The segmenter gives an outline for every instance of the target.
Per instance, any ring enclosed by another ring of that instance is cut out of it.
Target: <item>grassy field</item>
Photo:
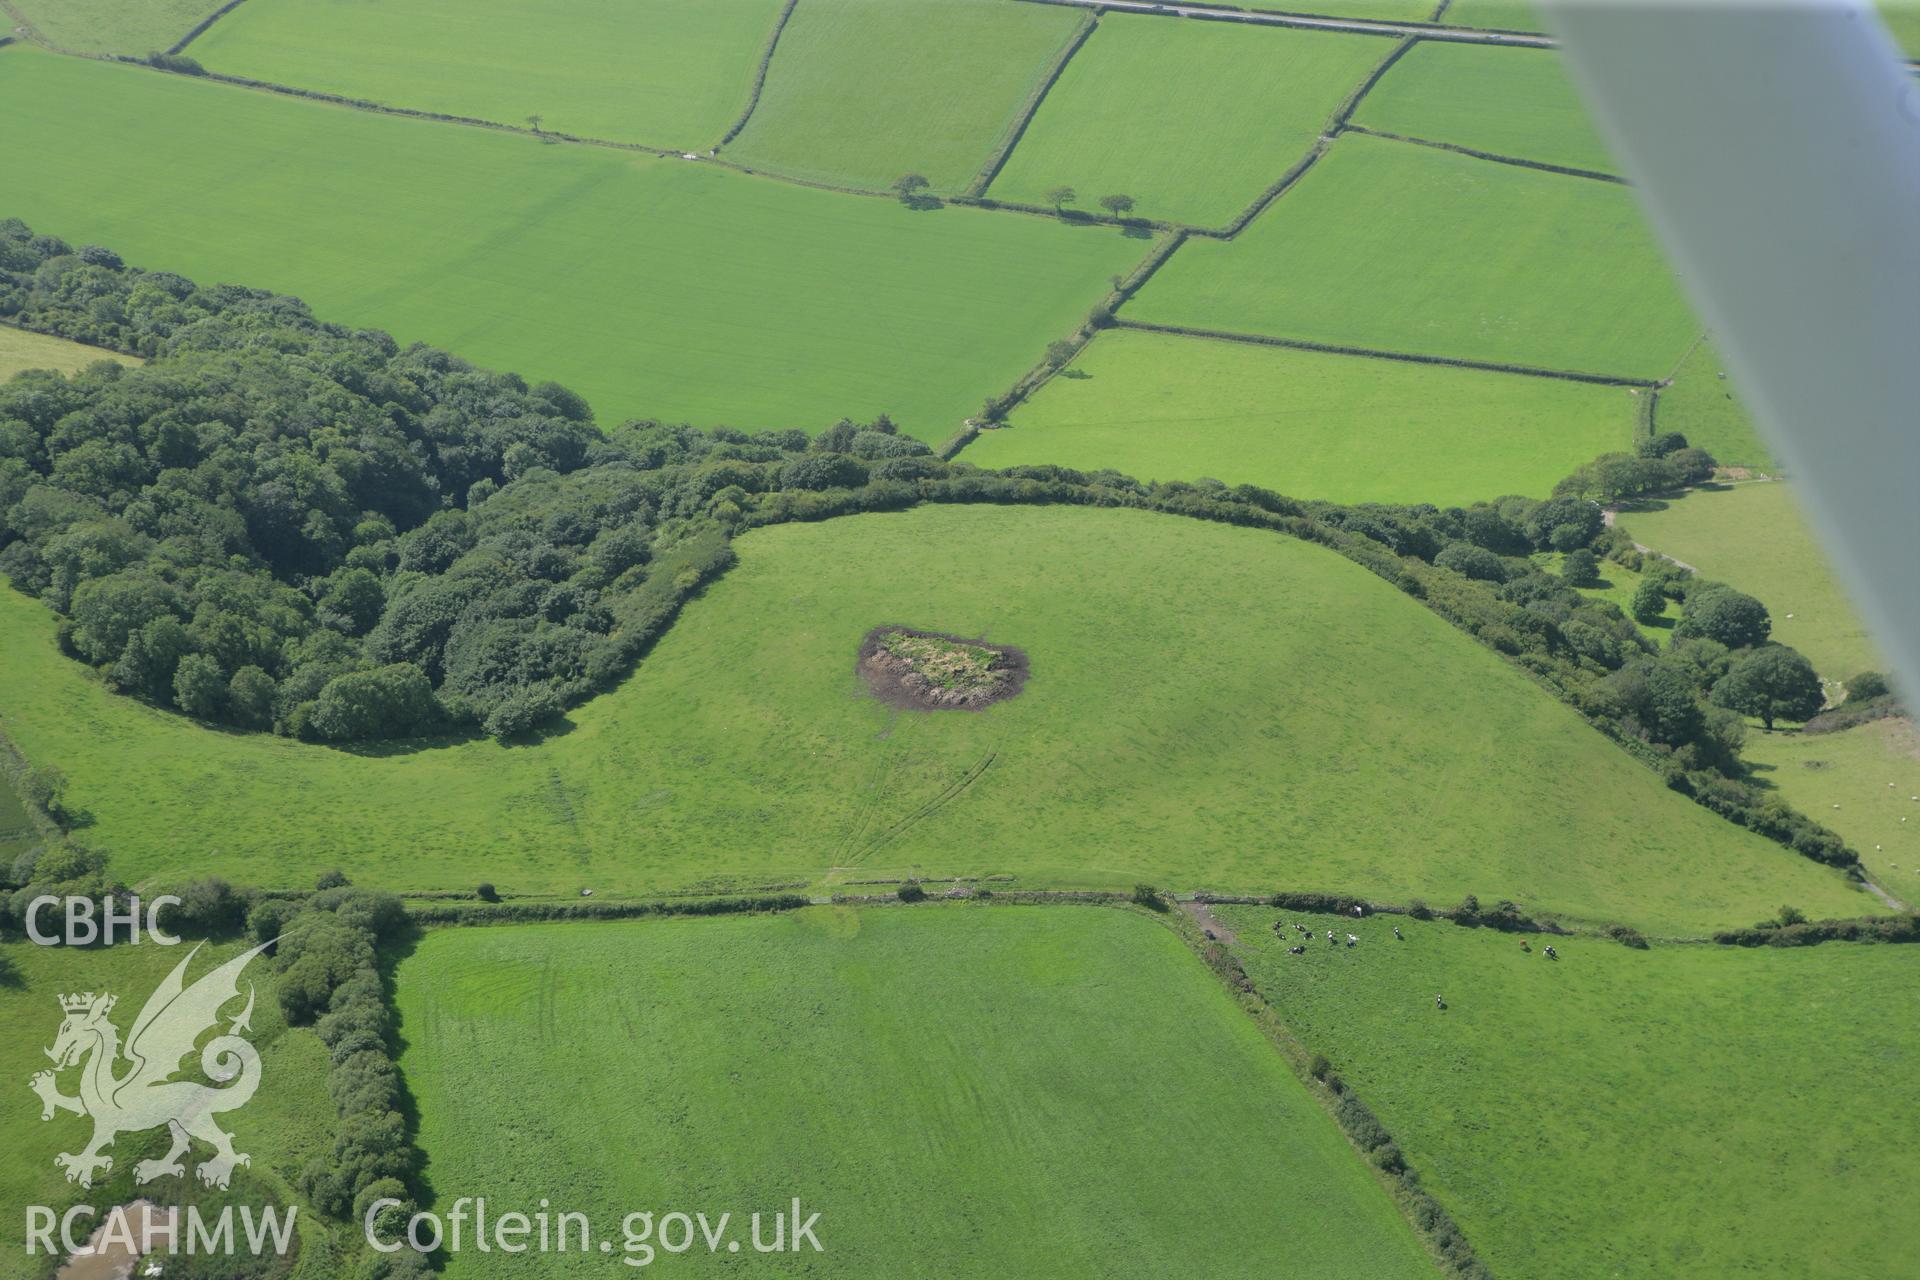
[[[536,14],[512,0],[249,0],[195,43],[192,54],[212,70],[394,105],[521,125],[537,114],[546,130],[704,152],[715,144],[743,110],[782,0],[649,0],[645,5],[604,0],[542,5]]]
[[[1019,875],[1026,884],[1351,889],[1387,899],[1510,896],[1541,909],[1676,929],[1748,922],[1786,896],[1827,914],[1854,914],[1872,903],[1838,877],[1687,802],[1493,654],[1383,582],[1327,550],[1266,533],[1137,512],[1067,508],[936,508],[760,530],[741,539],[742,564],[693,603],[632,679],[572,713],[569,730],[532,747],[478,743],[362,755],[263,736],[215,733],[106,691],[53,647],[53,618],[36,600],[0,593],[0,726],[32,760],[68,771],[69,803],[92,813],[90,832],[127,878],[218,873],[238,883],[301,885],[332,864],[399,889],[464,889],[486,879],[505,892],[642,892],[718,881],[751,884],[918,873]],[[1022,695],[978,713],[896,711],[870,697],[854,671],[861,637],[888,623],[1022,647],[1032,670]]]
[[[1659,392],[1656,414],[1658,430],[1683,432],[1690,442],[1706,449],[1722,464],[1772,470],[1776,463],[1745,408],[1733,394],[1719,355],[1710,343],[1703,339],[1674,371],[1672,383]]]
[[[1627,389],[1125,330],[1109,330],[1012,416],[1013,428],[984,433],[963,456],[986,466],[1050,462],[1091,469],[1110,467],[1142,478],[1250,481],[1301,497],[1356,501],[1463,503],[1510,493],[1548,494],[1556,481],[1601,452],[1628,447],[1634,427],[1635,393]]]
[[[1353,118],[1354,123],[1392,133],[1465,146],[1491,153],[1598,172],[1612,172],[1613,164],[1556,52],[1424,41],[1402,58],[1362,101]]]
[[[918,214],[890,200],[851,197],[737,175],[712,167],[382,116],[133,69],[13,49],[0,51],[0,109],[20,124],[9,145],[6,212],[75,243],[108,243],[137,265],[297,293],[327,318],[441,344],[478,363],[572,385],[607,423],[636,415],[740,426],[823,427],[842,417],[890,412],[910,430],[939,440],[1034,361],[1047,342],[1070,329],[1144,249],[1112,228],[1073,228],[1045,219],[953,208]]]
[[[1048,68],[1085,17],[1079,9],[985,0],[809,0],[797,7],[781,38],[758,107],[744,132],[724,150],[727,157],[755,167],[817,181],[880,190],[908,171],[927,176],[936,192],[964,190],[1012,127]]]
[[[1821,547],[1805,522],[1789,485],[1776,483],[1755,483],[1693,493],[1620,514],[1619,523],[1638,541],[1694,567],[1705,576],[1728,583],[1763,600],[1773,620],[1773,638],[1802,651],[1826,679],[1843,681],[1865,670],[1884,671],[1884,663]]]
[[[1859,853],[1875,881],[1907,903],[1920,903],[1920,800],[1920,742],[1910,719],[1885,719],[1835,733],[1807,734],[1799,731],[1749,732],[1745,755],[1759,767],[1759,777],[1777,787],[1781,795],[1845,837]]]
[[[1392,47],[1374,38],[1114,14],[1105,17],[1050,92],[989,193],[998,198],[1045,205],[1047,191],[1062,184],[1077,189],[1080,207],[1094,211],[1098,197],[1115,192],[1131,195],[1139,216],[1210,226],[1227,224],[1306,153],[1336,108]]]
[[[78,1150],[90,1131],[86,1120],[64,1113],[42,1123],[39,1100],[25,1085],[31,1074],[50,1066],[42,1051],[54,1041],[62,1016],[57,998],[76,991],[111,991],[120,998],[112,1019],[125,1035],[148,995],[192,946],[124,945],[83,950],[39,946],[16,939],[0,945],[0,1020],[9,1030],[0,1040],[0,1077],[6,1081],[5,1102],[0,1105],[0,1144],[8,1154],[0,1164],[0,1276],[7,1280],[37,1280],[52,1273],[25,1253],[24,1206],[116,1205],[133,1199],[132,1167],[138,1159],[164,1151],[164,1136],[157,1131],[124,1134],[110,1151],[115,1167],[86,1191],[67,1183],[52,1159],[57,1152]],[[221,1116],[238,1150],[254,1157],[250,1167],[237,1171],[231,1193],[236,1203],[264,1204],[269,1193],[283,1203],[294,1199],[293,1176],[308,1159],[329,1149],[337,1122],[326,1089],[327,1051],[312,1030],[286,1028],[272,993],[271,970],[258,960],[242,978],[258,988],[250,1038],[262,1055],[261,1087],[248,1105]],[[304,1250],[298,1274],[319,1279],[343,1272],[330,1269],[342,1240],[302,1207],[298,1216]],[[241,949],[236,943],[208,947],[191,964],[189,981]],[[73,1093],[77,1076],[70,1071],[61,1078],[62,1091]],[[196,1145],[195,1160],[206,1152]]]
[[[1190,241],[1153,277],[1125,313],[1140,320],[1402,351],[1652,379],[1667,374],[1699,331],[1626,188],[1504,165],[1406,143],[1348,134],[1303,179],[1232,242]]]
[[[4,15],[7,19],[23,18],[50,44],[76,52],[144,56],[154,50],[165,50],[184,37],[195,25],[219,7],[220,0],[10,0]],[[16,22],[6,20],[0,27],[10,31]]]
[[[1911,1086],[1920,1061],[1920,996],[1908,947],[1835,944],[1810,949],[1749,951],[1699,946],[1633,951],[1609,941],[1556,939],[1560,962],[1522,952],[1514,935],[1403,920],[1404,942],[1393,939],[1388,921],[1284,917],[1361,934],[1357,948],[1309,945],[1305,956],[1288,956],[1265,908],[1229,908],[1221,914],[1238,932],[1253,978],[1308,1047],[1325,1054],[1377,1114],[1496,1275],[1592,1278],[1761,1275],[1862,1280],[1907,1276],[1920,1245],[1920,1222],[1905,1201],[1920,1172],[1911,1134],[1920,1122],[1920,1097]]]
[[[128,365],[139,365],[141,360],[135,357],[42,334],[21,330],[0,323],[0,382],[28,369],[53,369],[65,373],[77,372],[98,361],[106,360]]]
[[[1267,1275],[1277,1241],[1305,1274],[1359,1278],[1432,1275],[1408,1228],[1329,1119],[1213,977],[1163,927],[1133,915],[1091,908],[841,909],[786,916],[631,924],[518,926],[431,934],[397,972],[407,1073],[439,1197],[482,1193],[503,1211],[546,1195],[611,1227],[630,1209],[730,1211],[743,1238],[750,1213],[800,1202],[818,1213],[822,1254],[757,1258],[772,1273],[891,1277],[909,1273],[1060,1276]],[[560,1258],[485,1259],[469,1254],[451,1258],[450,1276],[558,1274]],[[678,1261],[701,1275],[727,1269],[701,1246]],[[499,1132],[541,1135],[534,1151],[498,1143]]]
[[[1445,24],[1538,33],[1546,28],[1536,5],[1525,0],[1453,0],[1443,18]]]

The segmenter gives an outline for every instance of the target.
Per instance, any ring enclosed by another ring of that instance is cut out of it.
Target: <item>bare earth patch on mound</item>
[[[883,626],[870,631],[861,644],[857,669],[874,696],[894,707],[930,710],[977,710],[1019,694],[1029,673],[1026,654],[1018,648],[895,626]]]

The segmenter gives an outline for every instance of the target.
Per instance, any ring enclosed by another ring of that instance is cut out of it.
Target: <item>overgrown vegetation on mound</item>
[[[616,682],[698,586],[731,564],[730,536],[743,528],[939,502],[1056,503],[1140,508],[1274,530],[1336,549],[1520,664],[1700,803],[1815,860],[1851,868],[1859,859],[1841,840],[1750,782],[1739,754],[1745,714],[1801,720],[1818,710],[1817,683],[1797,653],[1768,643],[1772,621],[1761,602],[1663,563],[1643,566],[1626,535],[1604,528],[1600,503],[1700,480],[1713,461],[1672,434],[1582,467],[1545,500],[1512,496],[1468,507],[1335,505],[1207,480],[1145,484],[1117,473],[1032,465],[995,472],[938,460],[883,419],[866,428],[845,421],[816,437],[628,423],[601,437],[580,400],[562,388],[479,371],[435,350],[318,322],[295,300],[125,268],[109,250],[71,248],[14,222],[1,224],[0,320],[152,356],[146,369],[26,376],[0,389],[0,569],[63,614],[62,641],[123,690],[200,716],[327,740],[380,739],[466,725],[509,736]],[[1588,550],[1649,571],[1647,609],[1684,602],[1674,644],[1661,655],[1624,612],[1531,562],[1533,552]]]

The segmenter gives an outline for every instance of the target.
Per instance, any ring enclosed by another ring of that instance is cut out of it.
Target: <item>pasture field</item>
[[[1909,1138],[1920,1119],[1920,1096],[1910,1087],[1920,1058],[1920,996],[1907,947],[1852,944],[1756,951],[1693,944],[1636,951],[1604,939],[1552,939],[1562,959],[1522,951],[1515,935],[1386,917],[1355,921],[1237,907],[1216,910],[1237,932],[1250,975],[1309,1049],[1323,1053],[1381,1120],[1495,1275],[1591,1278],[1760,1275],[1861,1280],[1906,1276],[1920,1246],[1920,1223],[1898,1190],[1920,1180],[1920,1158]],[[1356,948],[1312,943],[1297,957],[1269,927],[1276,917],[1362,935]]]
[[[701,152],[715,145],[746,106],[757,66],[783,0],[651,0],[644,4],[597,0],[529,8],[512,0],[249,0],[195,41],[191,54],[211,70],[398,106],[524,126],[536,114],[547,130]]]
[[[1047,907],[871,909],[832,907],[789,915],[638,923],[517,926],[431,933],[397,969],[404,1055],[438,1194],[480,1194],[504,1208],[547,1196],[611,1227],[636,1206],[733,1211],[736,1234],[747,1236],[749,1214],[801,1203],[819,1214],[821,1253],[759,1257],[774,1273],[890,1277],[920,1269],[905,1260],[946,1260],[939,1274],[1106,1276],[1190,1275],[1199,1256],[1212,1276],[1267,1275],[1277,1242],[1306,1274],[1412,1278],[1432,1273],[1409,1229],[1338,1130],[1212,975],[1161,925],[1122,911]],[[556,1274],[556,1258],[489,1259],[451,1256],[449,1276]],[[673,1263],[706,1275],[726,1268],[700,1246]],[[501,1132],[542,1135],[537,1149],[498,1142]]]
[[[1771,470],[1776,463],[1746,409],[1733,393],[1723,362],[1710,342],[1703,338],[1673,372],[1671,384],[1660,390],[1656,408],[1656,430],[1680,432],[1692,443],[1706,449],[1722,464]]]
[[[1892,717],[1833,733],[1809,734],[1801,731],[1749,732],[1745,754],[1757,767],[1759,779],[1772,783],[1786,800],[1844,836],[1856,848],[1875,881],[1906,903],[1920,903],[1920,801],[1920,743],[1911,720]]]
[[[1442,20],[1449,25],[1527,32],[1540,32],[1546,29],[1537,6],[1527,0],[1453,0]]]
[[[132,1169],[137,1159],[161,1155],[167,1143],[160,1130],[123,1134],[109,1151],[115,1165],[87,1191],[67,1183],[52,1159],[57,1152],[79,1150],[91,1130],[87,1120],[63,1112],[43,1123],[39,1098],[25,1086],[30,1076],[50,1065],[42,1050],[53,1044],[62,1016],[57,998],[70,992],[107,990],[120,997],[112,1019],[125,1035],[149,993],[192,948],[143,944],[83,949],[43,947],[17,938],[0,945],[0,1021],[9,1031],[0,1040],[0,1073],[7,1085],[0,1103],[0,1211],[0,1279],[37,1280],[52,1273],[25,1252],[25,1206],[117,1205],[135,1198]],[[222,1125],[234,1134],[236,1149],[253,1157],[251,1166],[236,1171],[231,1194],[238,1201],[261,1205],[269,1194],[284,1204],[296,1199],[292,1183],[302,1163],[330,1149],[337,1119],[326,1089],[327,1051],[312,1029],[286,1027],[274,995],[270,968],[264,959],[248,967],[242,982],[258,989],[249,1037],[262,1056],[261,1088],[247,1105],[222,1116]],[[343,1273],[331,1267],[345,1241],[312,1218],[304,1204],[297,1216],[303,1250],[296,1275],[320,1278]],[[239,943],[220,943],[206,947],[188,969],[188,982],[242,949]],[[76,1074],[70,1071],[60,1078],[63,1092],[74,1092]],[[196,1144],[194,1161],[206,1153]]]
[[[1778,483],[1755,483],[1691,492],[1675,499],[1651,501],[1619,514],[1618,521],[1636,540],[1758,598],[1768,607],[1773,622],[1772,638],[1800,650],[1827,681],[1843,681],[1863,671],[1885,671],[1884,663],[1862,620],[1851,605],[1828,557],[1806,523],[1789,485]]]
[[[1612,172],[1615,164],[1595,130],[1557,52],[1427,41],[1418,44],[1364,97],[1353,118],[1355,124],[1405,136],[1455,144],[1495,154],[1597,172]]]
[[[1161,17],[1107,15],[1050,91],[988,194],[997,198],[1045,205],[1048,191],[1061,184],[1076,188],[1079,207],[1092,211],[1103,194],[1122,193],[1134,197],[1138,216],[1209,226],[1226,225],[1307,153],[1338,106],[1393,47],[1377,38],[1208,22],[1169,22]]]
[[[69,804],[92,813],[90,832],[128,880],[218,874],[238,883],[299,887],[334,864],[395,889],[464,889],[491,880],[505,893],[640,893],[718,883],[746,885],[914,874],[1017,874],[1023,884],[1351,890],[1390,900],[1512,896],[1536,909],[1674,930],[1747,923],[1785,898],[1825,915],[1859,914],[1873,903],[1839,877],[1688,802],[1502,660],[1384,582],[1327,550],[1269,533],[1122,509],[938,507],[757,530],[739,539],[740,565],[692,603],[631,679],[581,708],[539,746],[471,742],[350,752],[260,735],[217,733],[111,693],[53,646],[53,616],[36,600],[0,593],[0,727],[33,762],[67,771]],[[1032,673],[1021,695],[980,712],[899,712],[869,696],[854,670],[861,638],[876,625],[902,625],[1024,648]]]
[[[882,191],[905,173],[918,172],[943,194],[966,189],[1014,125],[1049,68],[1086,17],[1079,8],[975,0],[808,0],[796,8],[778,44],[758,106],[743,133],[722,152],[727,158],[772,172],[828,183]]]
[[[23,330],[0,323],[0,382],[28,369],[51,369],[66,373],[77,372],[98,361],[106,360],[128,365],[143,363],[136,357],[51,336]]]
[[[1628,190],[1614,185],[1535,171],[1400,142],[1349,133],[1234,241],[1191,240],[1152,278],[1122,314],[1143,321],[1651,380],[1667,374],[1699,331]]]
[[[895,201],[841,195],[743,176],[703,165],[373,114],[129,68],[10,48],[0,53],[0,111],[19,124],[9,143],[8,213],[71,242],[112,244],[128,261],[212,282],[236,282],[298,294],[326,318],[442,345],[477,363],[565,383],[589,399],[603,423],[637,415],[743,427],[819,427],[889,411],[906,429],[938,441],[1031,365],[1048,341],[1068,331],[1145,250],[1115,229],[957,208],[915,213]]]
[[[220,0],[11,0],[2,16],[8,19],[24,18],[46,41],[59,48],[81,53],[141,56],[170,47],[219,7]],[[0,34],[9,33],[17,21],[0,22]]]
[[[1248,9],[1389,21],[1406,21],[1423,22],[1431,18],[1434,6],[1422,0],[1313,0],[1309,3],[1302,3],[1298,0],[1248,0],[1242,7]]]
[[[1347,501],[1466,503],[1512,493],[1547,495],[1556,481],[1601,452],[1629,447],[1637,404],[1631,390],[1459,368],[1388,361],[1122,329],[1105,330],[1072,363],[1011,415],[1012,427],[983,433],[963,457],[986,467],[1048,462],[1088,469],[1110,467],[1137,477],[1257,483],[1298,497]]]

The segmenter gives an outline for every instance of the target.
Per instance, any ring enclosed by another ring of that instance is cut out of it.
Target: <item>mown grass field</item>
[[[1189,241],[1122,313],[1138,320],[1556,369],[1655,379],[1671,370],[1699,331],[1628,190],[1618,186],[1487,162],[1448,151],[1350,134],[1234,241]]]
[[[164,1152],[166,1136],[158,1130],[123,1134],[109,1151],[115,1166],[86,1190],[68,1184],[53,1155],[80,1150],[92,1130],[87,1120],[62,1111],[43,1123],[40,1098],[26,1086],[33,1073],[51,1066],[42,1050],[53,1044],[61,1022],[60,995],[84,991],[111,991],[120,998],[112,1017],[124,1037],[153,988],[186,956],[193,943],[171,948],[144,943],[82,950],[40,946],[17,938],[0,945],[0,1019],[9,1033],[0,1037],[0,1144],[8,1155],[0,1164],[0,1276],[8,1280],[39,1280],[52,1272],[26,1253],[25,1206],[91,1204],[102,1210],[135,1198],[132,1170],[137,1160]],[[239,1150],[254,1157],[250,1166],[237,1171],[231,1192],[234,1203],[264,1204],[269,1193],[283,1204],[294,1200],[293,1181],[302,1163],[329,1150],[337,1120],[326,1090],[327,1051],[311,1029],[286,1027],[274,998],[270,966],[263,960],[250,965],[242,980],[258,989],[249,1038],[262,1054],[261,1085],[251,1102],[220,1117]],[[315,1279],[337,1274],[341,1233],[314,1221],[304,1205],[297,1216],[304,1248],[297,1274]],[[188,969],[189,982],[242,948],[235,942],[206,947]],[[59,1079],[63,1092],[74,1094],[79,1072],[69,1070]],[[186,1177],[207,1150],[196,1144]],[[197,1057],[183,1078],[197,1078]]]
[[[53,618],[36,600],[0,594],[8,661],[0,670],[0,726],[33,761],[67,770],[70,804],[92,813],[90,832],[126,878],[220,874],[238,883],[299,886],[332,864],[396,889],[465,889],[485,879],[508,893],[645,892],[713,882],[756,884],[901,874],[1017,874],[1025,884],[1357,890],[1387,900],[1511,896],[1536,908],[1669,930],[1747,922],[1785,897],[1825,914],[1855,914],[1873,904],[1838,877],[1687,802],[1504,662],[1383,582],[1329,551],[1276,535],[1133,511],[949,507],[776,527],[740,539],[741,564],[690,606],[632,679],[571,714],[569,730],[533,747],[480,742],[360,755],[276,738],[213,732],[108,692],[53,647]],[[1028,652],[1032,674],[1021,696],[978,713],[897,712],[872,698],[854,672],[861,637],[887,623],[1016,645]]]
[[[1079,207],[1094,212],[1101,196],[1120,192],[1135,198],[1137,216],[1210,226],[1226,225],[1307,153],[1338,106],[1392,47],[1371,37],[1113,14],[1106,16],[1048,94],[989,193],[997,198],[1047,205],[1047,191],[1064,184],[1077,190]]]
[[[524,126],[536,114],[546,130],[688,150],[711,148],[746,107],[755,72],[783,0],[649,0],[644,5],[603,0],[528,8],[511,0],[322,0],[249,0],[195,42],[192,55],[215,71],[405,107]]]
[[[1763,600],[1773,622],[1772,638],[1802,651],[1825,679],[1843,681],[1865,670],[1884,671],[1885,665],[1861,618],[1851,605],[1828,557],[1806,523],[1789,485],[1778,483],[1757,483],[1691,492],[1679,498],[1653,501],[1619,515],[1618,521],[1637,541],[1693,566],[1704,576],[1728,583]]]
[[[635,1208],[731,1211],[743,1239],[751,1212],[785,1207],[794,1196],[820,1215],[821,1254],[749,1256],[774,1273],[891,1277],[911,1273],[1075,1276],[1268,1275],[1278,1243],[1305,1274],[1373,1278],[1432,1274],[1409,1230],[1337,1129],[1215,979],[1163,927],[1134,915],[1091,908],[938,908],[855,910],[841,906],[785,916],[628,924],[520,926],[432,933],[397,970],[406,1071],[438,1195],[483,1194],[500,1211],[545,1197],[610,1225]],[[451,1276],[559,1274],[566,1258],[452,1257]],[[670,1262],[702,1275],[726,1268],[701,1247]],[[500,1143],[498,1133],[540,1134],[536,1149]]]
[[[21,330],[0,323],[0,382],[28,369],[53,369],[65,373],[77,372],[98,361],[106,360],[128,365],[136,365],[142,362],[135,357],[42,334]]]
[[[1522,951],[1514,935],[1401,919],[1404,942],[1393,939],[1389,919],[1280,918],[1361,934],[1358,947],[1328,948],[1323,941],[1292,957],[1269,927],[1277,912],[1231,907],[1220,912],[1237,932],[1252,976],[1307,1047],[1325,1054],[1379,1117],[1496,1275],[1606,1278],[1757,1275],[1890,1280],[1910,1274],[1920,1230],[1904,1194],[1920,1177],[1920,1158],[1910,1140],[1920,1114],[1912,1083],[1920,1058],[1920,1000],[1907,947],[1837,944],[1805,949],[1748,951],[1702,945],[1634,951],[1607,940],[1557,939],[1560,962]]]
[[[1464,503],[1512,493],[1547,495],[1556,481],[1599,453],[1629,446],[1637,401],[1629,389],[1127,330],[1108,330],[1011,416],[1012,428],[984,433],[963,456],[985,467],[1050,462],[1091,469],[1111,467],[1136,477],[1258,483],[1298,497],[1350,501]]]
[[[737,426],[820,427],[890,411],[906,428],[937,441],[1030,366],[1048,341],[1069,330],[1145,250],[1111,227],[1074,228],[1046,219],[953,208],[918,214],[890,200],[847,196],[737,175],[707,166],[373,114],[11,47],[0,52],[0,111],[19,124],[9,144],[7,212],[75,244],[108,243],[137,265],[298,294],[326,318],[440,344],[477,363],[564,382],[588,398],[603,423],[637,415]]]
[[[1859,853],[1874,880],[1903,901],[1920,904],[1920,800],[1920,742],[1910,719],[1885,719],[1834,733],[1810,734],[1798,731],[1749,732],[1745,755],[1759,767],[1758,778],[1775,786],[1783,797],[1845,837]]]
[[[1706,449],[1722,464],[1770,470],[1777,464],[1744,406],[1734,394],[1723,361],[1711,343],[1703,339],[1673,372],[1671,384],[1659,391],[1655,424],[1660,431],[1680,431],[1691,443]]]
[[[1405,136],[1456,144],[1495,154],[1604,173],[1615,168],[1556,52],[1428,41],[1417,44],[1363,99],[1352,120],[1356,124]]]
[[[919,172],[940,192],[962,191],[979,172],[1017,120],[1046,72],[1085,17],[1078,8],[968,0],[810,0],[797,7],[780,39],[758,107],[746,128],[723,152],[729,158],[767,171],[871,190],[884,190],[904,173]]]
[[[6,18],[23,17],[48,43],[73,52],[144,56],[155,49],[166,50],[219,7],[221,0],[10,0]],[[17,24],[11,20],[0,23],[0,35],[9,32]]]

